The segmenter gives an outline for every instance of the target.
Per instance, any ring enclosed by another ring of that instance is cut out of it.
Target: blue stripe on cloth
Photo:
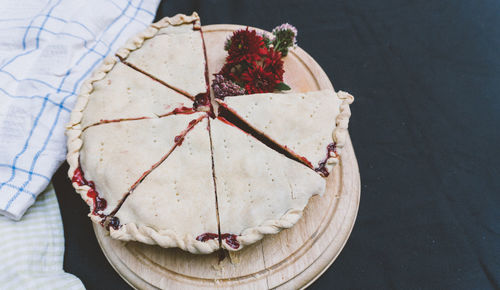
[[[59,0],[56,4],[52,6],[47,14],[44,19],[42,23],[41,27],[38,31],[36,38],[36,47],[38,50],[39,46],[39,41],[42,29],[44,27],[48,20],[50,15],[55,8],[63,1],[61,0]],[[29,29],[28,27],[27,29]]]
[[[152,12],[151,12],[148,10],[141,7],[139,7],[143,5],[141,4],[138,6],[134,6],[131,2],[131,0],[128,0],[128,1],[132,8],[135,8],[139,10],[140,11],[142,11],[149,15],[154,17],[156,15]],[[121,7],[112,0],[109,0],[109,2],[110,2],[118,8],[121,9]]]
[[[82,82],[87,76],[90,72],[94,70],[97,65],[103,60],[101,59],[100,59],[93,63],[93,64],[82,76],[75,84],[73,90],[76,90],[79,86],[80,82]],[[123,26],[119,32],[111,42],[105,54],[107,54],[110,52],[112,45],[113,45],[124,30],[134,19],[137,15],[139,10],[137,9],[134,15],[125,26]],[[69,96],[67,96],[63,99],[62,103],[63,105]],[[141,0],[139,6],[139,7],[143,5],[143,0]],[[127,5],[127,7],[123,11],[122,16],[125,12],[127,8],[128,9],[129,5]]]
[[[121,34],[125,29],[134,19],[137,15],[139,10],[137,9],[132,18],[128,21],[126,25],[123,26],[119,32],[111,42],[107,49],[106,54],[105,52],[106,56],[110,51],[112,46],[116,41]],[[82,82],[90,72],[94,70],[97,65],[103,60],[101,59],[93,63],[92,65],[84,74],[75,84],[73,90],[76,90],[77,86],[78,88],[81,81]],[[124,16],[126,9],[128,9],[129,5],[126,7],[122,14]],[[142,6],[143,0],[141,0],[139,6],[139,7]],[[63,99],[62,104],[66,101],[67,97]]]
[[[93,32],[86,26],[82,23],[78,21],[72,20],[68,20],[58,17],[51,15],[50,14],[50,19],[52,19],[60,21],[64,23],[73,23],[78,25],[85,29],[87,31],[95,38],[95,33]],[[36,17],[45,16],[43,15],[39,15]],[[35,28],[37,27],[33,27],[31,28]]]
[[[12,169],[10,178],[7,181],[0,183],[0,189],[8,183],[12,181],[14,179],[15,175],[15,169],[14,169],[17,163],[17,161],[20,157],[27,149],[30,141],[33,135],[33,133],[38,123],[38,122],[42,115],[47,103],[48,99],[48,94],[44,99],[42,106],[39,112],[34,121],[34,125],[32,127],[30,131],[27,139],[21,151],[14,157]]]
[[[103,35],[123,16],[130,5],[130,1],[127,6],[121,11],[120,15],[115,18],[104,30],[102,34]],[[73,68],[69,68],[71,69],[68,69],[59,86],[57,89],[58,93],[62,91],[62,87],[67,78],[70,74]],[[83,59],[94,50],[97,45],[97,42],[93,47],[80,57],[78,61],[75,64],[75,66],[78,66]],[[110,43],[108,47],[108,52],[109,50],[113,43]],[[75,82],[75,87],[79,86],[79,82]],[[88,70],[84,75],[86,77],[89,72]],[[102,61],[103,57],[99,59],[99,62]],[[74,87],[73,92],[76,91],[76,87],[75,89]],[[65,96],[64,101],[66,98]]]
[[[37,49],[33,49],[33,50],[26,51],[17,55],[13,57],[0,67],[0,72],[5,67],[14,61],[19,57],[30,54],[31,53]]]
[[[85,48],[89,49],[91,49],[87,47],[87,39],[83,37],[65,32],[54,32],[42,27],[34,26],[30,27],[32,28],[39,29],[52,35],[60,35],[67,36],[81,40],[82,40]],[[10,28],[8,29],[24,29],[27,27],[25,26],[19,26]],[[107,46],[103,41],[99,39],[99,40],[95,41],[98,43],[101,43]],[[106,56],[94,50],[92,51],[94,52],[100,56]],[[94,39],[90,39],[93,41],[94,41]]]
[[[33,82],[41,84],[51,89],[56,90],[58,89],[48,83],[37,79],[29,78],[22,79],[18,79],[13,75],[10,72],[3,70],[0,69],[0,73],[4,73],[15,81],[20,83],[21,82]],[[71,91],[65,90],[61,90],[61,92],[68,93],[74,93]]]
[[[43,99],[46,97],[37,95],[29,96],[19,96],[13,95],[4,90],[5,89],[0,88],[0,91],[9,97],[13,98],[28,99]],[[54,101],[49,98],[48,101],[50,103],[57,106],[61,106],[61,103],[58,103]],[[68,111],[66,112],[70,112],[72,111],[68,108],[63,106],[63,110]]]
[[[34,28],[36,29],[40,27],[36,27],[32,26],[33,22],[38,18],[41,17],[48,17],[55,20],[60,21],[64,23],[72,23],[76,24],[80,26],[88,32],[89,32],[94,39],[96,36],[94,32],[89,29],[86,25],[78,21],[74,20],[66,20],[66,19],[51,15],[45,14],[39,14],[31,18],[31,21],[29,25],[24,27],[26,29],[25,32],[23,39],[23,48],[25,48],[26,44],[26,37],[29,31],[30,30],[26,28]],[[8,22],[25,20],[31,17],[26,17],[28,18],[16,18],[0,19],[0,22]],[[152,13],[146,10],[144,10],[148,13]],[[52,1],[48,1],[49,4]]]
[[[23,50],[26,49],[26,38],[29,32],[29,27],[31,27],[33,23],[38,17],[38,16],[42,16],[42,14],[38,14],[37,17],[33,17],[29,24],[27,29],[26,30],[24,34],[22,43],[23,49]],[[47,5],[52,2],[52,0],[48,0],[50,1],[47,4]]]
[[[8,187],[18,190],[20,190],[20,187],[13,185],[9,183],[6,183],[5,186]],[[36,198],[36,195],[33,193],[26,190],[23,191],[29,194],[34,198]]]
[[[69,21],[65,22],[68,23],[74,23],[82,27],[91,34],[94,39],[96,36],[97,35],[86,26],[82,23],[78,21],[72,20]]]
[[[37,176],[42,178],[48,181],[52,180],[48,177],[39,173],[33,172],[28,170],[13,166],[14,165],[8,164],[0,164],[0,167],[12,168],[11,169],[25,173],[32,174],[35,176]]]
[[[31,182],[33,174],[32,173],[37,162],[37,161],[41,154],[45,149],[52,135],[60,116],[60,114],[62,110],[60,108],[57,112],[56,118],[51,127],[48,135],[43,144],[42,148],[36,153],[31,165],[30,169],[30,173],[28,175],[28,179],[21,187],[11,198],[7,203],[4,210],[8,210],[14,200],[23,192],[27,185]],[[33,196],[34,200],[37,196]]]

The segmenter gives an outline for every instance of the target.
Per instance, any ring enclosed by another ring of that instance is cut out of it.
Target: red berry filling
[[[90,188],[87,192],[87,196],[93,200],[93,207],[92,214],[97,215],[103,217],[104,215],[100,212],[104,210],[107,206],[107,201],[103,198],[99,197],[99,195],[95,188],[95,185],[93,181],[87,181],[84,176],[84,174],[80,167],[78,167],[74,172],[73,179],[72,177],[72,182],[76,183],[80,186],[84,186],[85,185],[90,187]]]
[[[324,159],[317,164],[319,165],[316,169],[315,167],[315,171],[319,173],[324,177],[328,177],[329,175],[329,173],[326,167],[326,164],[328,160],[330,157],[334,157],[337,158],[338,156],[338,154],[336,150],[336,144],[335,142],[328,145],[327,146],[327,153],[325,159]]]
[[[237,235],[227,233],[220,235],[221,240],[225,241],[227,245],[234,249],[238,249],[240,246],[239,242],[237,240]],[[202,242],[205,242],[212,239],[216,239],[219,238],[219,235],[214,233],[205,233],[200,235],[195,239]]]

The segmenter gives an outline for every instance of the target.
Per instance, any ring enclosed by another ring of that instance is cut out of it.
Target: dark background
[[[249,25],[269,30],[285,21],[294,24],[299,30],[298,44],[320,63],[336,88],[348,91],[354,95],[350,132],[360,167],[362,190],[359,213],[352,235],[337,260],[311,288],[400,288],[490,289],[500,287],[500,128],[500,1],[461,1],[457,0],[437,1],[342,1],[254,0],[250,1],[216,0],[190,1],[172,0],[163,2],[158,11],[157,18],[196,11],[201,15],[203,24],[231,23]],[[127,289],[127,285],[113,270],[101,252],[87,216],[88,208],[74,192],[66,175],[67,167],[65,163],[53,179],[61,206],[66,242],[64,269],[78,276],[89,289]]]

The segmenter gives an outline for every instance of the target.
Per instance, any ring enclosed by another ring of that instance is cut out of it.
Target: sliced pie
[[[218,226],[216,212],[215,192],[213,180],[209,133],[207,129],[208,121],[205,117],[189,131],[179,147],[172,151],[168,158],[145,178],[135,191],[131,193],[115,216],[123,226],[110,228],[111,236],[122,240],[135,240],[149,244],[157,244],[163,247],[178,247],[191,252],[204,253],[210,253],[219,248],[218,238],[202,242],[195,239],[202,233],[218,233]]]
[[[192,105],[192,101],[175,91],[157,82],[152,81],[149,77],[139,72],[120,62],[117,62],[110,72],[106,74],[104,78],[93,83],[92,97],[88,99],[88,102],[85,109],[86,113],[82,116],[80,124],[84,129],[90,126],[102,123],[124,120],[147,118],[155,118],[168,112],[172,112],[176,109]]]
[[[194,99],[197,95],[207,93],[208,85],[206,78],[206,61],[201,29],[198,15],[195,12],[192,16],[178,15],[172,18],[165,18],[151,26],[150,30],[136,38],[134,38],[123,48],[118,51],[117,55],[125,63],[145,73],[163,83]]]
[[[189,126],[190,121],[205,114],[197,113],[192,115],[171,116],[163,118],[119,122],[90,127],[82,132],[80,138],[83,144],[79,152],[79,159],[80,169],[85,179],[94,183],[94,189],[97,193],[99,199],[104,200],[106,206],[94,202],[92,196],[85,196],[97,220],[101,221],[114,210],[125,195],[136,186],[139,178],[176,145],[175,138]],[[137,151],[133,148],[142,148]]]
[[[222,108],[230,111],[259,134],[266,136],[305,164],[323,175],[327,176],[338,159],[339,153],[344,144],[347,126],[343,120],[348,120],[350,114],[349,105],[353,99],[351,95],[343,92],[336,93],[332,90],[324,90],[304,93],[290,93],[278,94],[274,93],[247,95],[232,97],[226,97],[224,101],[216,99]],[[343,118],[337,118],[342,111]]]
[[[329,90],[309,93],[265,94],[231,97],[219,101],[219,110],[213,110],[209,96],[206,56],[199,19],[195,12],[192,16],[180,15],[162,19],[132,39],[112,57],[106,58],[100,68],[83,85],[67,130],[69,175],[75,188],[89,205],[91,219],[109,229],[111,237],[125,241],[136,241],[168,247],[177,247],[193,253],[210,253],[218,249],[239,250],[259,240],[266,234],[273,234],[294,225],[300,217],[311,196],[324,194],[326,177],[337,159],[346,137],[352,97],[348,94]]]
[[[312,195],[322,195],[325,190],[325,180],[318,174],[302,164],[274,151],[250,135],[236,127],[227,124],[216,119],[211,125],[211,132],[213,148],[214,170],[216,179],[222,246],[229,250],[238,250],[261,239],[264,234],[274,234],[285,228],[293,226],[301,216],[304,208]]]

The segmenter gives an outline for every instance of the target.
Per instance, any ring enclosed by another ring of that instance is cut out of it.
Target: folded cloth
[[[84,289],[83,285],[79,279],[74,276],[63,271],[64,239],[62,223],[57,200],[53,187],[50,185],[37,199],[35,205],[31,207],[21,221],[17,222],[4,217],[0,216],[0,265],[0,289]]]
[[[19,220],[25,212],[35,201],[37,195],[45,189],[50,181],[51,177],[64,159],[66,153],[64,131],[80,85],[108,54],[112,53],[130,37],[145,28],[153,19],[159,0],[46,0],[3,0],[0,9],[0,213],[12,219]]]

